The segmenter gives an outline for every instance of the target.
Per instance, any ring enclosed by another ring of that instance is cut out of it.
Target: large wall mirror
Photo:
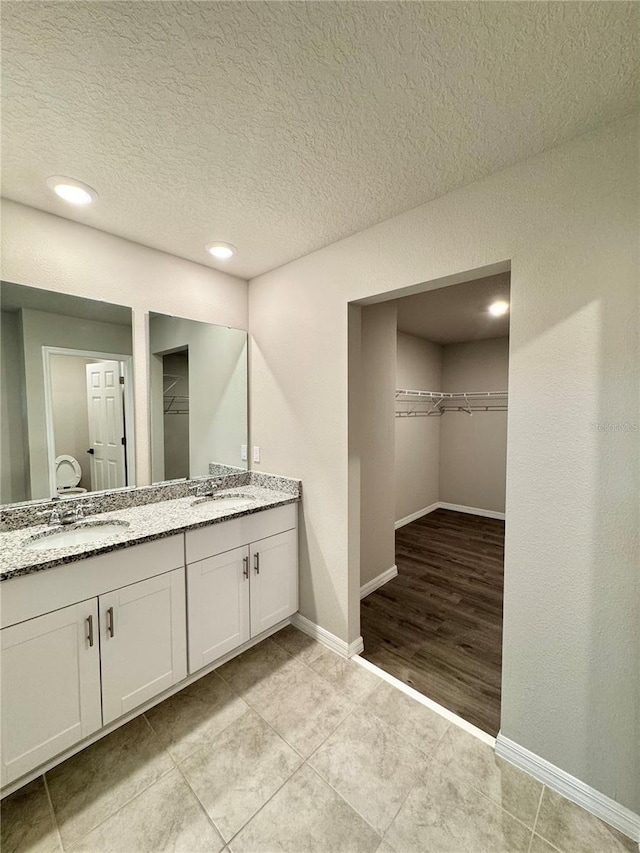
[[[154,313],[149,318],[152,469],[152,482],[227,473],[227,469],[246,469],[247,421],[247,335],[245,331]]]
[[[130,308],[4,282],[0,284],[1,327],[0,332],[0,503],[4,504],[74,495],[135,485],[133,410],[132,327]]]

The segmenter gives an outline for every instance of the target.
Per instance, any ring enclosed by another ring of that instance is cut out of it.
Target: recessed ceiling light
[[[501,316],[505,314],[509,309],[509,303],[505,301],[499,300],[489,305],[489,312],[494,316]]]
[[[205,248],[212,256],[219,260],[225,260],[230,258],[237,252],[236,247],[229,243],[217,241],[206,244]]]
[[[90,186],[74,179],[61,176],[52,176],[46,180],[47,186],[55,192],[63,200],[76,205],[83,206],[89,204],[97,198],[97,192]]]

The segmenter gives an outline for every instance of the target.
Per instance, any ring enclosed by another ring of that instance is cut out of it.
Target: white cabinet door
[[[2,735],[2,786],[13,781],[99,729],[102,725],[100,699],[100,673],[97,599],[93,598],[0,630]]]
[[[193,673],[250,639],[249,586],[249,549],[245,546],[187,565],[187,576],[189,627],[189,672]]]
[[[177,570],[130,585],[99,597],[102,672],[103,712],[105,725],[123,715],[186,677],[186,612],[184,569]]]
[[[293,529],[255,542],[250,547],[251,579],[251,635],[254,636],[266,630],[296,612],[298,607],[297,531]]]

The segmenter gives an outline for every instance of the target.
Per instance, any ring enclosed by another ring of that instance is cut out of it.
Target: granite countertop
[[[253,485],[222,489],[214,494],[221,496],[247,496],[248,504],[235,508],[216,507],[216,500],[194,504],[194,496],[180,498],[90,515],[77,524],[52,527],[42,524],[0,533],[0,581],[6,580],[145,542],[247,515],[266,509],[300,501],[299,494]],[[114,521],[128,522],[123,530],[99,541],[46,550],[35,550],[24,547],[26,542],[60,530],[73,531],[96,522],[104,524]]]

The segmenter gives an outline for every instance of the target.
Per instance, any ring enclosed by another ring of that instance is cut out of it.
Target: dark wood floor
[[[440,509],[396,531],[396,561],[399,575],[361,602],[361,632],[365,643],[364,657],[425,695],[492,735],[497,735],[500,719],[501,654],[503,585],[504,521]]]

